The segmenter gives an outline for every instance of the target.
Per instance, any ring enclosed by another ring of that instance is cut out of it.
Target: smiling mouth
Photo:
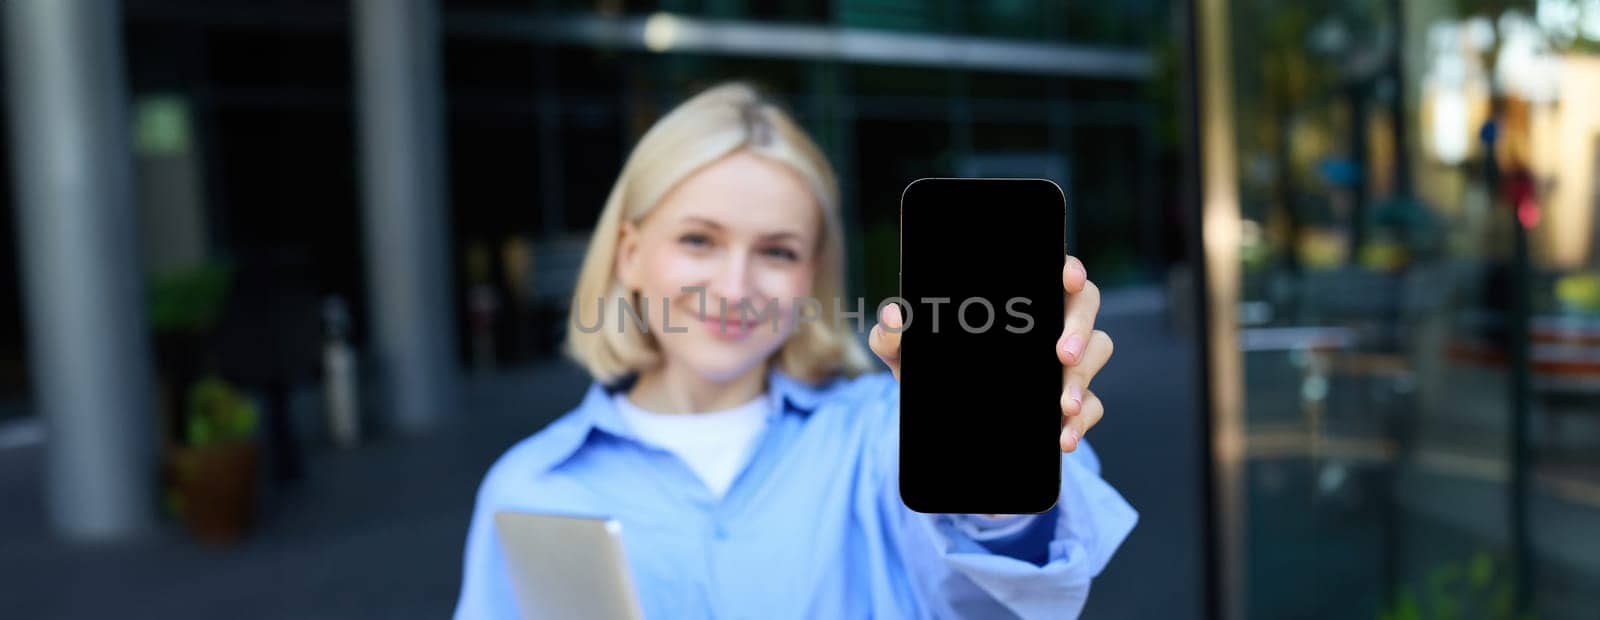
[[[702,322],[707,325],[717,329],[722,329],[730,331],[736,330],[747,331],[752,331],[763,323],[755,321],[741,321],[735,318],[731,318],[724,319],[713,316],[707,316]]]
[[[733,340],[743,339],[760,327],[765,322],[759,321],[742,320],[737,316],[720,317],[709,313],[700,319],[700,323],[715,337]]]

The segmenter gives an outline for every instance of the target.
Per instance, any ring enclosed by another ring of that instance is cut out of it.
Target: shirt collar
[[[627,425],[612,399],[615,394],[630,387],[637,377],[631,375],[609,384],[597,381],[591,384],[579,405],[562,429],[555,429],[559,437],[556,448],[546,455],[547,469],[555,467],[576,453],[597,432],[616,437],[631,439],[637,437]],[[770,400],[769,421],[787,415],[796,415],[805,419],[817,407],[821,398],[821,390],[774,368],[768,374],[766,397]]]

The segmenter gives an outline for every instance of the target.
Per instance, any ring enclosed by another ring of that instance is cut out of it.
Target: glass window
[[[1244,607],[1252,617],[1524,617],[1579,617],[1600,608],[1600,548],[1591,543],[1600,521],[1600,271],[1596,267],[1597,162],[1600,158],[1600,68],[1592,3],[1553,1],[1519,3],[1343,1],[1293,4],[1240,0],[1229,7],[1238,170],[1240,279],[1237,318],[1243,361],[1245,451],[1241,471],[1243,544]]]

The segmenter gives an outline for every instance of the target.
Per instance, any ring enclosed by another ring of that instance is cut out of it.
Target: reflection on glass
[[[1246,612],[1253,617],[1582,617],[1600,606],[1600,405],[1600,271],[1596,267],[1596,179],[1600,157],[1600,3],[1556,0],[1520,3],[1340,1],[1296,4],[1242,0],[1231,7],[1239,148],[1241,298],[1238,318],[1243,349],[1248,463],[1244,470]]]

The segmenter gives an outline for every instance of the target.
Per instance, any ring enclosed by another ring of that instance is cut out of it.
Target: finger
[[[1068,255],[1065,260],[1063,271],[1063,278],[1064,288],[1068,294],[1076,294],[1081,291],[1088,281],[1085,267],[1080,260],[1072,256]]]
[[[1072,452],[1077,449],[1086,433],[1091,429],[1102,419],[1104,412],[1104,406],[1101,400],[1091,392],[1087,392],[1082,407],[1081,413],[1070,418],[1064,418],[1063,430],[1060,439],[1060,444],[1063,452]]]
[[[1074,365],[1080,360],[1091,335],[1100,305],[1101,297],[1098,287],[1092,282],[1086,282],[1078,293],[1069,295],[1065,308],[1064,331],[1057,344],[1058,356],[1064,365]]]
[[[881,309],[879,315],[879,322],[874,327],[869,337],[869,346],[876,355],[888,366],[896,380],[899,380],[900,343],[901,335],[900,330],[903,324],[898,304],[888,304]]]
[[[1093,379],[1109,360],[1114,351],[1113,341],[1105,331],[1095,330],[1091,335],[1081,362],[1063,369],[1063,393],[1061,399],[1061,408],[1064,416],[1074,416],[1079,414],[1084,400]]]

